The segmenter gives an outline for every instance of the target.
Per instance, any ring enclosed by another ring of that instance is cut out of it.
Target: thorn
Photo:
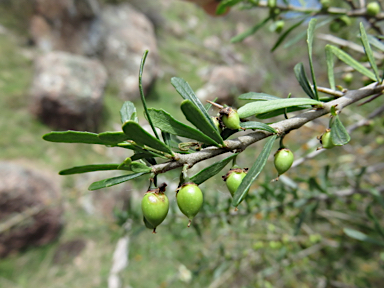
[[[209,100],[206,100],[207,102],[220,109],[223,109],[225,107],[221,105],[216,103]]]

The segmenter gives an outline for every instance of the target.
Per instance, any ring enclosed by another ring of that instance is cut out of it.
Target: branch
[[[230,152],[242,151],[252,144],[272,135],[271,133],[265,132],[253,132],[232,140],[225,140],[226,148],[209,147],[191,154],[181,154],[175,153],[175,160],[152,166],[152,172],[156,174],[164,173],[168,171],[181,167],[186,164],[190,167],[201,161],[212,158],[218,155]],[[291,118],[269,125],[281,133],[282,134],[286,134],[293,130],[300,128],[307,123],[327,114],[330,112],[332,106],[336,106],[340,111],[344,108],[362,99],[375,94],[380,93],[384,90],[384,85],[380,85],[376,82],[358,90],[351,90],[346,92],[344,96],[324,104],[323,108],[318,109],[305,112]]]

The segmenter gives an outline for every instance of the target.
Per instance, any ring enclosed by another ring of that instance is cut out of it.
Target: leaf
[[[278,132],[275,129],[268,125],[264,123],[253,121],[249,121],[247,122],[241,122],[240,125],[242,128],[247,129],[254,129],[266,131],[274,134]]]
[[[304,66],[303,63],[299,62],[301,63],[296,64],[294,68],[294,72],[297,79],[300,85],[304,91],[310,98],[315,99],[316,99],[316,97],[312,87],[305,72]]]
[[[121,165],[119,164],[96,164],[92,165],[77,166],[67,169],[59,171],[59,175],[68,175],[84,173],[92,172],[97,171],[117,170],[128,170],[130,169],[121,168],[117,168]]]
[[[364,26],[362,22],[360,22],[360,30],[361,40],[366,54],[371,66],[375,74],[377,83],[378,82],[380,82],[380,78],[378,70],[372,50],[370,45],[368,39]]]
[[[325,49],[326,59],[327,65],[328,79],[330,84],[330,88],[333,90],[335,90],[336,89],[334,75],[334,56],[329,46],[326,46]]]
[[[310,66],[311,74],[313,85],[313,90],[315,94],[315,100],[319,100],[316,81],[315,76],[313,65],[312,54],[313,39],[314,35],[314,30],[316,26],[317,19],[316,18],[312,18],[308,26],[308,31],[307,40],[308,46],[309,62]]]
[[[238,153],[235,153],[228,157],[211,165],[200,171],[196,174],[190,178],[190,180],[198,185],[202,184],[204,182],[219,173],[232,159],[238,155]]]
[[[361,232],[353,229],[348,228],[344,228],[343,230],[346,235],[354,239],[370,243],[379,245],[384,246],[384,241],[382,241],[372,238]]]
[[[88,190],[92,191],[100,189],[109,187],[120,184],[139,177],[143,175],[150,173],[148,172],[142,172],[138,173],[134,173],[106,179],[92,183],[89,187]]]
[[[229,7],[233,6],[242,1],[243,0],[225,0],[220,2],[216,10],[216,15],[220,15],[226,12],[228,7]]]
[[[287,99],[283,99],[266,101],[256,102],[251,102],[246,104],[238,109],[238,114],[241,119],[246,118],[250,116],[273,111],[278,109],[291,107],[305,105],[314,105],[322,107],[323,103],[312,99],[302,98],[291,98]]]
[[[141,172],[151,172],[151,168],[146,165],[145,164],[138,161],[132,161],[130,165],[130,169],[134,172],[138,173]]]
[[[306,18],[294,24],[285,31],[278,39],[273,47],[272,46],[271,52],[274,52],[280,45],[285,39],[292,31],[303,23],[306,19]]]
[[[302,110],[311,108],[311,106],[309,105],[304,105],[300,106],[278,109],[270,112],[258,114],[256,117],[259,119],[266,119],[278,116],[283,114]]]
[[[187,120],[190,122],[207,136],[212,139],[218,143],[222,145],[224,145],[223,141],[219,133],[216,128],[212,126],[208,123],[207,118],[203,116],[202,110],[201,110],[197,107],[189,100],[184,100],[181,104],[181,109]]]
[[[260,173],[263,169],[267,161],[272,149],[274,142],[278,135],[273,135],[268,139],[256,161],[242,181],[240,185],[234,195],[232,202],[233,206],[237,207],[245,197],[252,184],[256,179]]]
[[[235,43],[243,41],[246,38],[254,34],[255,33],[267,23],[271,18],[270,16],[269,16],[262,21],[242,33],[238,35],[237,35],[230,40],[231,43]]]
[[[101,141],[109,143],[112,145],[115,144],[128,140],[127,136],[124,132],[120,131],[113,131],[109,132],[103,132],[98,134],[98,137]]]
[[[45,134],[42,138],[47,141],[53,142],[66,143],[75,143],[94,144],[98,144],[107,145],[110,143],[105,142],[98,138],[98,134],[89,132],[85,132],[68,130],[69,131],[56,131],[49,133]]]
[[[330,128],[331,128],[331,139],[334,145],[339,146],[343,145],[349,142],[350,141],[350,137],[347,131],[343,125],[339,118],[339,115],[338,115],[336,116],[335,116]]]
[[[281,99],[280,97],[270,95],[265,93],[249,92],[244,94],[243,94],[238,97],[239,100],[250,100],[261,101],[265,101]]]
[[[375,36],[371,35],[367,35],[369,42],[369,43],[378,49],[384,52],[384,43],[383,43],[376,38]]]
[[[133,121],[129,120],[122,126],[124,133],[129,137],[126,137],[130,140],[134,140],[133,141],[140,145],[144,145],[152,148],[156,150],[164,152],[173,155],[173,154],[169,147],[167,146],[162,142],[156,138],[154,137],[142,128],[141,125]]]
[[[201,112],[203,116],[210,125],[214,128],[215,128],[215,126],[210,116],[204,106],[201,102],[196,96],[194,92],[187,82],[184,79],[176,77],[172,77],[174,78],[171,78],[171,83],[182,97],[182,98],[186,100],[190,100]]]
[[[212,139],[208,137],[200,131],[196,129],[186,125],[178,121],[165,111],[161,109],[154,109],[152,108],[148,110],[151,116],[155,127],[159,128],[161,130],[171,134],[196,140],[204,143],[213,145],[220,146],[217,142]]]
[[[137,114],[136,109],[134,105],[131,101],[125,101],[122,106],[120,110],[121,121],[123,125],[126,121],[127,121],[131,120],[137,122],[138,122]]]
[[[159,141],[160,139],[158,135],[150,117],[148,113],[145,97],[142,86],[142,76],[145,63],[147,56],[149,52],[150,51],[146,50],[143,55],[141,60],[139,72],[139,89],[142,103],[144,108],[144,112],[149,123],[151,127],[154,134]]]
[[[366,68],[360,63],[354,59],[349,55],[345,52],[338,48],[332,45],[328,44],[327,43],[326,48],[327,49],[328,49],[337,57],[342,61],[353,68],[357,71],[366,76],[374,81],[376,81],[376,79],[375,74]]]

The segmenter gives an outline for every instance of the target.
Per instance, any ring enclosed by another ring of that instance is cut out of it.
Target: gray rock
[[[49,175],[15,164],[7,162],[0,162],[0,257],[4,257],[13,252],[18,251],[30,245],[43,245],[52,241],[57,238],[63,226],[62,219],[63,210],[61,202],[60,193],[56,179]]]
[[[45,123],[57,129],[92,130],[96,130],[98,125],[103,104],[103,94],[107,79],[107,74],[105,69],[99,61],[63,52],[51,52],[38,58],[35,63],[35,74],[32,85],[31,92],[31,98],[32,102],[31,106],[33,113]]]

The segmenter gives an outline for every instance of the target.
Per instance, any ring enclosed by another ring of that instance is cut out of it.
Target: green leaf
[[[230,40],[232,42],[230,43],[235,43],[243,41],[246,38],[254,34],[255,33],[267,23],[271,18],[270,16],[257,24],[249,29],[238,35],[237,35]]]
[[[59,171],[59,175],[68,175],[84,173],[92,172],[97,171],[117,170],[128,170],[130,169],[122,168],[117,168],[121,165],[119,164],[96,164],[92,165],[77,166],[67,169]]]
[[[247,100],[262,101],[277,100],[282,98],[279,97],[270,95],[265,93],[249,92],[244,94],[243,94],[238,97],[239,100]]]
[[[294,72],[297,79],[300,85],[304,91],[310,98],[315,99],[316,99],[316,96],[311,85],[305,72],[304,66],[303,63],[299,62],[301,63],[296,64],[294,68]]]
[[[343,230],[346,235],[354,239],[370,243],[379,245],[384,246],[384,241],[382,241],[372,238],[361,232],[353,229],[348,228],[344,228]]]
[[[330,128],[331,128],[331,139],[334,145],[340,146],[345,144],[349,142],[350,141],[350,137],[347,131],[343,125],[339,118],[339,115],[338,115],[336,116],[335,116]]]
[[[274,46],[272,47],[271,52],[275,51],[285,39],[291,32],[303,23],[306,19],[306,18],[294,24],[285,31],[278,39]]]
[[[131,161],[130,168],[131,170],[136,173],[143,172],[150,172],[151,170],[151,168],[146,165],[145,164],[138,161],[133,161],[132,163]]]
[[[326,46],[325,49],[326,59],[327,65],[328,79],[330,84],[330,88],[333,90],[335,90],[336,89],[334,75],[334,56],[329,46]]]
[[[142,76],[145,63],[147,56],[149,52],[150,51],[146,50],[143,55],[141,61],[139,72],[139,89],[142,103],[144,108],[144,112],[149,123],[151,127],[154,134],[159,141],[160,139],[153,124],[151,119],[148,113],[145,97],[142,86]]]
[[[274,134],[278,132],[275,129],[268,125],[264,123],[253,121],[249,121],[247,122],[241,122],[240,125],[242,128],[247,129],[254,129],[266,131]]]
[[[371,35],[367,35],[369,42],[369,43],[378,49],[384,52],[384,43],[383,43],[376,38],[375,36]]]
[[[275,110],[270,112],[258,114],[256,117],[259,119],[266,119],[278,116],[283,114],[302,110],[311,108],[311,106],[309,105],[303,105],[301,106],[284,108]]]
[[[135,142],[140,145],[144,145],[152,148],[156,150],[164,152],[173,155],[173,154],[169,147],[143,129],[140,124],[130,120],[130,121],[125,122],[125,123],[122,128],[123,128],[124,133],[127,135],[129,140],[133,140]]]
[[[222,145],[224,145],[223,141],[219,133],[215,127],[210,125],[210,123],[208,123],[207,118],[203,115],[202,110],[201,110],[197,107],[189,100],[184,100],[181,104],[181,109],[187,120],[190,122],[207,136],[212,139],[218,143]]]
[[[106,142],[111,144],[111,145],[126,141],[128,138],[126,134],[124,132],[120,131],[110,131],[112,132],[106,131],[108,132],[103,132],[98,134],[98,137],[101,141]]]
[[[251,102],[246,104],[238,109],[238,113],[240,118],[246,118],[253,115],[257,115],[262,113],[266,113],[272,111],[283,108],[305,105],[314,105],[322,107],[323,103],[312,99],[302,98],[291,98],[287,99],[283,99],[266,101],[256,102]]]
[[[243,0],[225,0],[220,2],[216,10],[216,15],[220,15],[226,12],[227,11],[227,7],[229,7],[233,6],[242,1]]]
[[[375,74],[377,83],[378,82],[380,82],[380,78],[378,70],[372,50],[370,45],[368,39],[364,26],[362,22],[360,22],[360,30],[361,40],[366,54],[371,66]]]
[[[213,145],[220,146],[217,142],[207,136],[198,130],[182,123],[178,121],[165,111],[161,109],[154,109],[152,108],[148,110],[151,116],[155,127],[159,128],[161,130],[171,134],[196,140],[204,143]]]
[[[382,238],[384,238],[384,231],[380,224],[379,220],[376,218],[372,211],[372,204],[368,205],[366,209],[366,213],[369,219],[374,222],[375,230],[379,233]]]
[[[315,76],[313,65],[312,54],[313,39],[314,35],[314,30],[316,26],[317,19],[316,18],[312,18],[309,24],[308,28],[308,32],[307,40],[308,46],[309,62],[310,66],[311,74],[313,85],[313,89],[315,96],[316,97],[312,99],[319,100],[316,81]]]
[[[204,182],[219,173],[232,159],[238,155],[238,153],[236,153],[222,160],[211,165],[200,171],[196,174],[190,178],[190,180],[198,185],[202,184]]]
[[[328,44],[327,43],[326,48],[327,49],[328,49],[337,57],[342,61],[353,68],[357,71],[366,76],[376,82],[376,78],[375,74],[366,68],[360,63],[354,59],[349,55],[345,52],[338,48],[332,45]]]
[[[126,121],[127,121],[131,120],[137,122],[138,122],[137,114],[136,109],[134,105],[131,101],[125,101],[123,104],[121,109],[120,110],[121,121],[123,125]]]
[[[150,173],[148,172],[141,172],[137,173],[134,173],[106,179],[92,183],[89,187],[88,190],[92,191],[100,189],[109,187],[120,184],[139,177],[143,175]]]
[[[233,206],[237,207],[245,197],[248,191],[252,184],[256,179],[263,169],[267,161],[272,149],[273,144],[277,137],[277,135],[273,135],[268,139],[266,144],[264,145],[263,149],[253,165],[244,178],[234,195],[232,203]]]
[[[201,102],[196,96],[194,92],[187,82],[184,79],[176,77],[172,77],[174,78],[171,78],[171,83],[175,88],[177,92],[181,95],[183,99],[188,100],[190,100],[201,112],[203,116],[210,125],[214,128],[215,128],[215,126],[210,116],[204,106]]]
[[[42,138],[47,141],[53,142],[66,143],[75,143],[94,144],[98,144],[107,145],[110,143],[105,142],[98,138],[98,134],[89,132],[75,131],[70,130],[66,131],[56,131],[49,133],[45,134]]]

